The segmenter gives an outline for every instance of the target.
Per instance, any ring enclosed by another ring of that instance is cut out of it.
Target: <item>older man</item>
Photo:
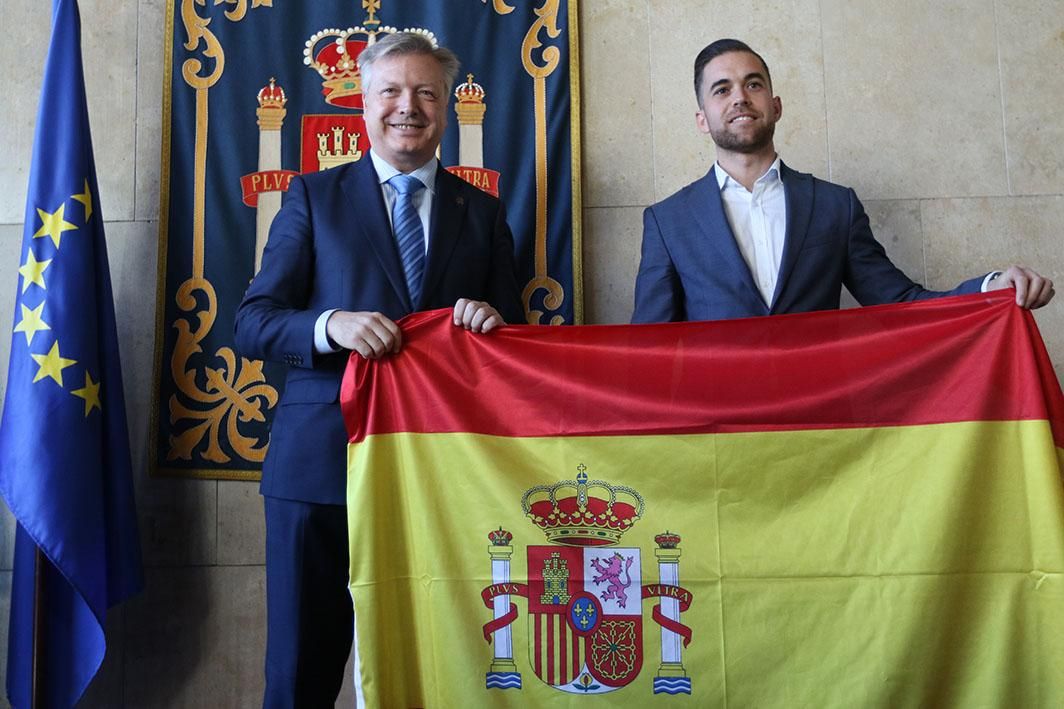
[[[366,160],[294,179],[270,231],[261,266],[236,315],[236,343],[243,354],[289,365],[283,397],[274,420],[261,488],[265,501],[267,576],[267,642],[265,707],[332,706],[339,691],[352,641],[352,605],[347,589],[348,553],[345,499],[346,437],[338,398],[343,370],[350,350],[370,359],[396,354],[402,346],[402,333],[395,320],[415,311],[452,306],[455,325],[480,333],[522,318],[511,236],[501,203],[441,169],[435,155],[444,132],[451,88],[458,68],[456,56],[417,33],[398,33],[384,37],[360,54],[366,127],[372,148]]]
[[[740,41],[724,38],[705,47],[695,60],[694,81],[698,110],[695,115],[698,129],[712,138],[718,159],[707,175],[645,211],[642,256],[636,283],[633,322],[721,319],[838,308],[843,284],[862,305],[895,302],[1013,287],[1018,306],[1034,308],[1047,304],[1054,294],[1052,282],[1024,266],[1014,266],[965,281],[950,292],[927,291],[894,266],[872,234],[867,217],[853,190],[793,170],[781,162],[773,143],[774,128],[783,111],[781,99],[773,94],[769,69],[759,54]]]

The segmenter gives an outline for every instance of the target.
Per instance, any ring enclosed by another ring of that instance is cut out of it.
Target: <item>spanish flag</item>
[[[421,313],[404,320],[404,351],[375,363],[352,358],[341,393],[348,430],[351,589],[356,613],[360,694],[368,707],[1059,707],[1064,700],[1064,399],[1031,314],[1014,306],[1008,293],[843,311],[705,323],[555,328],[507,327],[481,337],[452,326],[448,311]]]

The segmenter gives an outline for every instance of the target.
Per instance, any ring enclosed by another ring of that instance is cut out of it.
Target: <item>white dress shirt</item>
[[[742,256],[766,305],[771,305],[779,274],[785,241],[787,216],[786,197],[780,174],[780,159],[778,155],[767,171],[755,181],[753,191],[748,190],[731,176],[717,163],[714,170],[720,189],[725,213]]]
[[[438,161],[434,156],[430,161],[408,174],[418,178],[426,187],[413,195],[412,200],[421,220],[425,242],[425,249],[427,254],[430,236],[430,222],[435,192],[436,176],[439,165]],[[396,198],[396,190],[387,181],[401,172],[370,149],[369,155],[377,175],[390,225],[392,220],[392,212]],[[327,320],[337,309],[330,309],[322,313],[315,322],[314,335],[314,345],[316,353],[321,354],[339,351],[340,347],[334,347],[327,336]]]
[[[771,306],[778,279],[786,236],[787,209],[785,192],[780,171],[780,159],[778,155],[767,171],[756,180],[752,192],[733,178],[716,162],[714,171],[720,188],[725,213],[742,256],[766,305]],[[993,270],[984,277],[981,289],[985,293],[992,279],[1001,273]]]

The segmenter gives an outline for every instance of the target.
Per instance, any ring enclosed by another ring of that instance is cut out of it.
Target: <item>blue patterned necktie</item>
[[[418,179],[410,175],[398,174],[386,181],[396,190],[396,197],[392,210],[392,224],[412,304],[416,308],[421,292],[425,261],[425,245],[423,227],[419,214],[413,203],[413,196],[426,186]]]

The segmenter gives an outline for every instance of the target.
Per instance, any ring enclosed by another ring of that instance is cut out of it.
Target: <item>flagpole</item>
[[[43,580],[42,563],[44,563],[43,553],[39,546],[35,546],[34,605],[33,636],[32,647],[31,672],[30,703],[31,709],[36,709],[40,704],[40,663],[41,629],[43,625],[43,604],[42,600],[43,590]]]

